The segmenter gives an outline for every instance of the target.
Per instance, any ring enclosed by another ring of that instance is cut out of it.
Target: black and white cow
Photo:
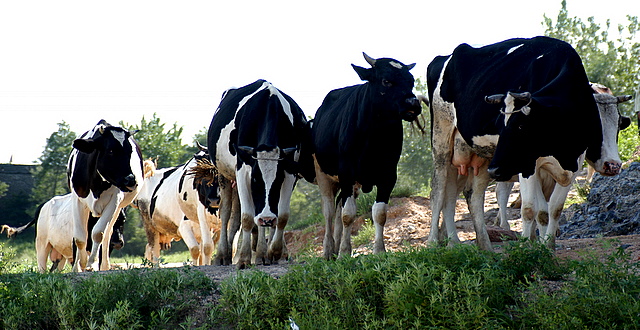
[[[397,178],[397,165],[401,153],[403,137],[402,120],[413,121],[421,112],[420,103],[413,93],[414,79],[410,72],[415,64],[405,65],[398,61],[390,58],[374,59],[363,53],[371,68],[365,68],[352,65],[359,77],[367,83],[330,91],[317,112],[312,124],[312,135],[314,147],[316,178],[322,197],[322,208],[326,223],[325,237],[323,243],[324,257],[328,259],[338,254],[349,256],[351,252],[351,227],[356,215],[356,206],[355,201],[360,191],[369,192],[377,186],[376,202],[371,210],[376,228],[374,252],[379,253],[385,251],[383,235],[389,198]],[[336,212],[336,204],[342,207]]]
[[[45,272],[48,257],[53,263],[49,271],[58,270],[62,270],[67,260],[71,263],[73,263],[76,247],[73,243],[74,221],[71,210],[75,199],[72,194],[68,194],[60,196],[56,196],[41,205],[36,209],[34,217],[30,222],[20,227],[15,228],[5,225],[0,229],[0,233],[6,230],[8,237],[13,237],[21,233],[31,226],[36,225],[36,237],[35,241],[36,255],[39,272]],[[109,244],[109,254],[114,249],[121,249],[124,245],[124,236],[123,238],[124,224],[126,219],[124,211],[122,209],[116,220]],[[91,231],[97,221],[97,218],[90,217],[88,224],[88,230]],[[86,250],[90,249],[91,242],[88,242]]]
[[[67,172],[71,192],[75,199],[72,208],[74,224],[74,241],[77,248],[77,254],[74,261],[74,271],[84,270],[87,266],[87,255],[85,250],[87,243],[87,225],[90,213],[99,218],[90,234],[93,243],[91,252],[88,259],[88,266],[92,267],[98,255],[98,248],[102,247],[101,260],[99,268],[105,270],[110,268],[109,256],[108,252],[109,242],[115,221],[121,209],[130,204],[138,193],[143,182],[142,162],[140,150],[131,133],[121,127],[113,126],[101,119],[95,126],[73,142],[73,150],[69,159]]]
[[[552,249],[555,245],[555,237],[559,227],[559,219],[568,193],[578,173],[563,170],[555,160],[548,157],[542,157],[537,160],[535,174],[527,178],[519,177],[522,201],[521,208],[521,213],[523,224],[522,236],[531,239],[536,239],[536,227],[538,228],[540,240]],[[599,84],[595,86],[592,85],[595,100],[597,104],[602,125],[603,142],[601,148],[601,154],[610,160],[612,170],[608,174],[614,175],[620,172],[621,162],[618,152],[617,143],[618,132],[628,127],[631,122],[630,118],[620,115],[617,105],[631,99],[631,95],[613,96],[609,89]],[[505,200],[499,200],[500,212],[507,207]],[[584,159],[584,155],[578,160],[581,165]]]
[[[308,126],[303,112],[293,99],[276,88],[270,83],[264,80],[259,80],[249,85],[226,91],[217,110],[214,114],[208,133],[208,145],[211,159],[221,175],[227,178],[221,184],[221,237],[216,262],[229,263],[231,251],[226,232],[228,217],[231,212],[234,186],[231,181],[236,181],[241,211],[242,243],[238,265],[239,269],[251,264],[251,232],[254,226],[259,226],[260,234],[259,242],[264,242],[264,227],[275,227],[275,235],[266,252],[266,263],[277,261],[281,258],[284,246],[283,232],[288,220],[291,195],[296,182],[299,169],[298,161],[303,137],[308,134]],[[258,258],[264,258],[265,254],[259,243],[257,253]]]
[[[506,181],[519,174],[528,177],[534,174],[537,158],[552,156],[564,170],[575,172],[579,167],[578,160],[585,151],[587,160],[598,172],[615,175],[615,162],[601,154],[603,139],[600,118],[580,57],[570,45],[562,41],[546,37],[536,37],[529,39],[512,39],[476,49],[466,44],[459,45],[450,56],[437,56],[429,65],[427,75],[432,123],[432,141],[435,170],[432,182],[432,223],[429,241],[438,240],[438,223],[441,211],[448,236],[453,243],[458,241],[453,222],[456,196],[460,189],[458,175],[466,175],[468,167],[473,169],[471,205],[478,245],[485,250],[491,248],[483,217],[484,192],[490,180]]]
[[[147,161],[145,161],[145,173],[144,186],[136,198],[134,203],[139,209],[147,237],[147,246],[145,257],[155,263],[159,257],[161,243],[169,243],[173,240],[183,239],[189,249],[194,265],[210,265],[214,247],[214,231],[219,231],[220,222],[216,214],[219,202],[219,196],[217,174],[210,162],[208,153],[206,149],[201,149],[190,161],[180,166],[154,170],[152,174],[147,176]]]

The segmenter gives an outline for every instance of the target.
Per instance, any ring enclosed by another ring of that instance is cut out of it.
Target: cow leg
[[[440,217],[442,213],[443,228],[447,230],[449,238],[453,240],[457,240],[457,235],[454,222],[455,214],[455,207],[457,196],[457,172],[455,168],[449,164],[445,163],[440,167],[436,166],[432,180],[431,206],[432,212],[431,224],[428,242],[434,243],[439,241],[439,233]]]
[[[474,222],[474,227],[476,234],[476,241],[480,249],[491,251],[492,247],[486,227],[484,219],[484,206],[485,192],[488,185],[491,180],[487,171],[488,164],[484,164],[480,169],[477,176],[474,176],[473,181],[472,192],[470,200],[471,202],[470,209]]]
[[[521,209],[521,215],[523,222],[523,227],[522,236],[533,240],[536,238],[535,228],[536,230],[536,224],[533,219],[537,217],[538,213],[541,209],[540,202],[545,200],[544,197],[538,176],[535,174],[526,179],[520,174],[520,191],[522,200]]]
[[[47,261],[51,252],[52,252],[53,248],[49,242],[45,239],[38,239],[38,236],[36,239],[36,251],[38,268],[39,272],[44,273],[46,272],[46,267]]]
[[[271,263],[267,259],[267,246],[266,231],[267,227],[261,226],[256,226],[258,232],[254,242],[254,235],[252,235],[252,246],[255,246],[255,257],[254,255],[255,264],[259,264],[268,265]]]
[[[246,267],[251,265],[252,250],[251,247],[251,235],[252,230],[255,225],[252,213],[251,215],[243,212],[241,215],[242,240],[239,253],[239,258],[237,264],[237,269],[245,269]]]
[[[88,266],[93,268],[93,264],[95,263],[98,256],[98,250],[102,244],[104,244],[102,257],[108,259],[108,247],[110,239],[109,235],[117,216],[118,207],[116,206],[120,203],[108,203],[100,217],[96,223],[92,231],[91,236],[93,243],[88,260]],[[100,267],[105,269],[99,269],[102,270],[108,270],[108,262],[102,262]],[[108,233],[108,229],[111,229]],[[80,246],[78,246],[79,250]]]
[[[296,181],[296,177],[285,172],[285,178],[281,186],[278,208],[278,217],[276,226],[271,228],[271,234],[267,256],[271,263],[276,263],[281,259],[286,248],[286,243],[284,240],[284,231],[289,219],[290,213],[290,204],[291,198]]]
[[[107,223],[104,230],[102,238],[102,242],[100,246],[102,252],[101,259],[99,262],[99,270],[111,270],[110,259],[110,255],[111,237],[113,233],[113,228],[118,217],[121,209],[117,207],[111,218]]]
[[[278,222],[275,228],[271,228],[271,236],[269,242],[269,248],[267,256],[271,263],[276,264],[282,258],[284,253],[286,249],[286,243],[284,239],[284,230],[288,222],[289,214],[287,213],[284,214],[280,213],[278,218]]]
[[[232,189],[232,201],[231,212],[228,223],[228,244],[234,244],[233,243],[235,240],[236,235],[240,235],[241,225],[241,207],[238,193],[236,189]],[[227,265],[231,265],[233,258],[232,247],[229,245],[229,254],[226,261],[225,261]]]
[[[549,222],[544,235],[542,238],[547,247],[551,248],[555,248],[555,238],[559,229],[559,219],[562,213],[565,201],[572,185],[563,186],[559,184],[556,184],[549,200],[548,204],[549,218]],[[577,175],[577,171],[572,178],[573,183]]]
[[[351,196],[347,197],[342,207],[342,235],[340,245],[339,256],[342,257],[347,256],[351,256],[352,249],[351,242],[351,234],[353,223],[355,219],[356,215],[356,194],[352,194]]]
[[[513,182],[498,182],[496,185],[496,193],[497,201],[499,208],[498,216],[495,221],[493,225],[499,225],[501,228],[509,230],[510,226],[508,222],[507,210],[508,204],[508,200],[509,196],[514,184]]]
[[[220,239],[218,243],[217,251],[213,261],[213,265],[227,265],[231,264],[230,260],[231,254],[231,243],[233,240],[228,232],[229,221],[231,216],[233,199],[233,189],[231,183],[225,177],[219,176],[221,191],[220,189],[220,194],[219,214],[221,222]]]
[[[77,201],[72,205],[73,223],[74,221],[73,243],[76,247],[73,266],[72,270],[75,272],[84,271],[86,268],[88,258],[86,249],[88,236],[87,230],[89,215],[90,211],[80,199],[75,200]]]
[[[160,233],[156,231],[152,233],[147,234],[148,242],[146,246],[145,253],[145,258],[154,264],[159,262],[161,246],[160,243]]]
[[[208,213],[204,206],[198,203],[197,209],[198,217],[198,221],[200,226],[201,242],[200,247],[202,251],[197,254],[202,255],[202,257],[205,265],[210,265],[214,249],[214,245],[213,238],[211,233],[212,231],[211,227],[209,223],[209,218],[214,216],[206,214]]]
[[[193,220],[182,220],[178,228],[178,232],[184,241],[188,248],[190,253],[192,262],[196,266],[203,265],[200,263],[201,257],[201,249],[196,238],[194,231],[192,227],[188,222]]]
[[[342,207],[335,207],[334,203],[334,215],[332,220],[333,232],[333,247],[334,255],[338,255],[338,248],[340,247],[342,240],[343,230],[342,211]]]
[[[335,197],[338,190],[337,182],[322,172],[315,158],[314,159],[317,183],[321,194],[322,211],[325,221],[325,232],[323,242],[323,257],[328,260],[333,258],[337,253],[334,236],[334,218],[336,215],[336,202]]]

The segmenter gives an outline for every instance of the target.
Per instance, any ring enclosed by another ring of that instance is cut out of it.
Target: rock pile
[[[593,179],[586,203],[582,204],[575,204],[565,210],[567,222],[562,225],[560,239],[585,238],[600,236],[606,237],[623,235],[640,234],[640,163],[634,162],[617,176],[607,177],[596,174]]]

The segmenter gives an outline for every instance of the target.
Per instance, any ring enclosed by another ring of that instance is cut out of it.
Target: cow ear
[[[73,147],[82,152],[87,153],[92,153],[96,148],[96,144],[94,140],[92,139],[75,139],[73,143]]]
[[[617,103],[622,103],[628,101],[632,99],[632,96],[630,95],[620,95],[622,96],[617,96]]]
[[[631,120],[630,118],[625,116],[621,116],[620,118],[619,125],[619,130],[623,130],[630,126],[631,122]]]
[[[140,131],[139,129],[137,130],[133,130],[135,131],[130,132],[130,136],[133,136]]]
[[[417,63],[411,63],[413,64],[406,65],[407,70],[410,70],[414,68],[416,64]]]
[[[365,81],[369,81],[372,80],[373,76],[372,71],[374,69],[368,69],[358,66],[352,64],[352,66],[359,76],[361,80]]]

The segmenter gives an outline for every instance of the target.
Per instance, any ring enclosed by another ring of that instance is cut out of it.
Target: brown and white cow
[[[206,149],[202,149],[187,163],[176,167],[156,169],[150,161],[145,161],[145,176],[143,189],[138,195],[134,203],[140,211],[148,241],[144,257],[155,263],[159,260],[161,247],[165,249],[170,246],[171,241],[183,239],[191,254],[192,262],[196,265],[206,265],[211,263],[215,234],[219,232],[220,222],[215,213],[219,203],[219,194],[216,174],[210,163]]]

